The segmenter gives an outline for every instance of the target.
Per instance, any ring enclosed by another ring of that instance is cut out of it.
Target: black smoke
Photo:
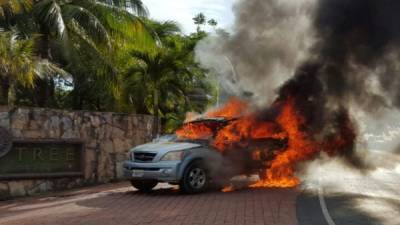
[[[323,83],[325,90],[325,94],[335,101],[341,104],[356,104],[368,111],[374,110],[380,107],[400,106],[400,91],[399,87],[400,81],[399,71],[400,27],[400,1],[392,0],[320,0],[317,5],[313,22],[313,26],[316,31],[317,41],[312,50],[312,55],[316,55],[318,62],[322,64],[318,77]],[[375,86],[371,88],[371,82],[375,82]]]
[[[270,99],[273,88],[277,103],[294,96],[297,110],[306,120],[304,130],[311,134],[315,140],[325,140],[335,136],[350,137],[345,148],[340,150],[348,162],[360,168],[365,166],[355,152],[357,128],[357,123],[352,115],[354,109],[377,115],[382,108],[400,108],[400,0],[394,0],[286,0],[241,0],[235,8],[236,20],[233,34],[213,45],[216,49],[203,49],[208,55],[202,58],[213,59],[218,56],[228,57],[232,62],[238,75],[238,83],[244,83],[243,87],[255,92],[264,99]],[[283,79],[288,80],[277,88],[275,80]],[[205,65],[209,67],[214,67],[219,65]]]
[[[349,109],[351,106],[355,106],[367,112],[373,113],[385,107],[400,107],[400,23],[400,1],[392,0],[319,0],[314,11],[312,22],[316,42],[310,49],[310,58],[298,68],[296,74],[279,89],[279,99],[284,99],[295,95],[297,107],[301,114],[305,116],[307,123],[306,129],[317,138],[321,137],[325,138],[331,134],[346,136],[346,130],[341,125],[352,120]],[[359,168],[368,168],[355,152],[356,136],[346,148],[339,151],[350,164]],[[355,126],[351,125],[350,129],[356,130]]]

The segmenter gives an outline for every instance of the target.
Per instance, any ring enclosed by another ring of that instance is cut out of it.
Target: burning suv
[[[182,128],[177,131],[175,135],[167,135],[157,139],[150,143],[138,146],[132,149],[129,154],[131,158],[123,164],[125,177],[130,180],[132,185],[139,190],[145,192],[149,191],[153,188],[160,182],[166,182],[172,184],[178,184],[182,192],[189,193],[197,193],[202,192],[211,187],[221,187],[227,184],[232,177],[239,175],[247,175],[258,174],[261,178],[266,174],[265,170],[269,168],[269,164],[279,152],[285,148],[287,144],[287,139],[283,138],[258,138],[254,139],[250,142],[237,140],[234,142],[226,138],[229,143],[216,142],[221,130],[226,129],[235,124],[236,119],[216,118],[208,118],[192,121],[184,124]],[[221,146],[229,145],[229,151],[222,151]]]

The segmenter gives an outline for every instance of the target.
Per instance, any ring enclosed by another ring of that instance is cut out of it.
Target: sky
[[[167,0],[169,1],[161,0],[142,0],[149,10],[151,18],[162,21],[169,20],[173,20],[179,23],[181,27],[185,33],[190,33],[195,31],[196,27],[193,23],[192,19],[197,13],[203,12],[208,19],[214,18],[219,23],[218,28],[223,28],[229,30],[233,23],[234,19],[232,9],[233,5],[236,0]]]

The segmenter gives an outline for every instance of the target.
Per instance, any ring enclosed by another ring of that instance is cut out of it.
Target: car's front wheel
[[[131,183],[133,187],[137,189],[141,192],[150,192],[158,183],[158,181],[154,180],[131,180]]]
[[[200,161],[195,161],[186,168],[182,179],[180,183],[180,187],[183,192],[186,193],[191,194],[203,192],[208,189],[209,179],[208,171],[205,165]]]

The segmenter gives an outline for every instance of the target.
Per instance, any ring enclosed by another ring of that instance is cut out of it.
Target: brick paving
[[[182,195],[175,186],[159,185],[156,190],[149,194],[142,194],[133,189],[127,182],[90,187],[42,196],[18,199],[11,201],[0,202],[0,225],[175,225],[327,225],[328,217],[334,225],[400,225],[400,163],[375,170],[365,174],[354,173],[341,167],[328,167],[315,172],[315,178],[309,177],[300,188],[290,189],[243,189],[232,192],[224,193],[217,191],[194,195]],[[321,204],[322,199],[326,204]]]
[[[0,202],[0,225],[131,225],[151,225],[229,225],[297,225],[295,206],[298,189],[269,189],[265,190],[247,189],[226,193],[216,191],[194,195],[186,195],[180,194],[176,187],[161,185],[153,192],[149,194],[142,194],[137,192],[127,183],[114,184],[88,188],[51,195]]]

